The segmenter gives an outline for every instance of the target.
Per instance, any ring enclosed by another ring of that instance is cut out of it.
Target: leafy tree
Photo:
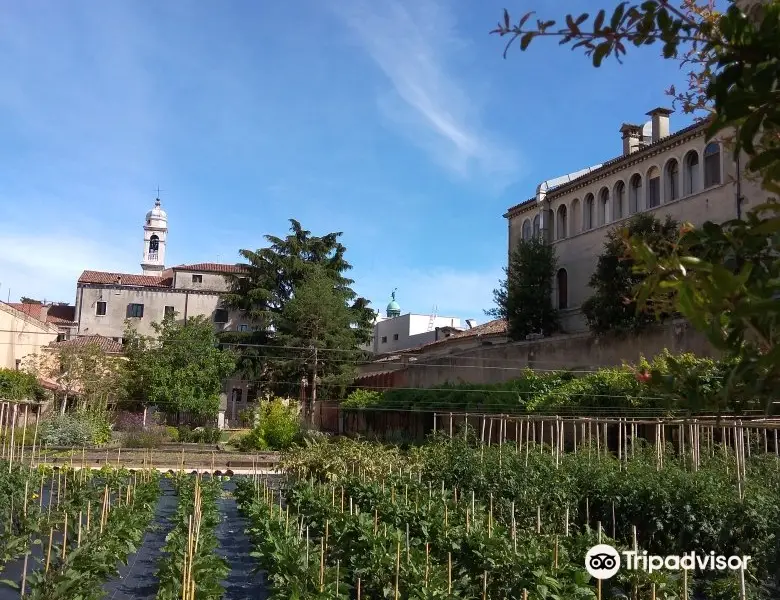
[[[41,304],[43,303],[39,300],[24,296],[20,297],[20,302],[24,304]]]
[[[594,289],[594,294],[583,304],[582,309],[590,329],[593,333],[602,334],[609,332],[636,332],[654,323],[657,317],[664,318],[669,315],[665,313],[657,315],[647,307],[637,311],[635,296],[636,286],[645,278],[642,274],[636,272],[634,260],[626,253],[625,235],[644,240],[658,255],[668,255],[671,251],[679,230],[679,224],[669,216],[662,222],[652,214],[640,213],[631,218],[627,224],[612,228],[607,234],[603,252],[598,259],[597,266],[589,281],[589,286]]]
[[[287,394],[291,393],[292,372],[302,372],[311,360],[307,356],[284,349],[293,340],[306,338],[306,331],[295,332],[290,323],[290,312],[285,317],[284,311],[315,266],[332,281],[330,298],[339,297],[347,317],[338,321],[344,330],[337,336],[330,328],[331,342],[339,339],[339,350],[350,351],[370,341],[374,316],[367,299],[357,296],[350,286],[355,282],[345,275],[353,267],[345,260],[346,248],[339,240],[342,234],[338,232],[315,237],[297,221],[291,218],[291,233],[283,238],[271,235],[265,236],[270,246],[256,250],[242,249],[239,254],[246,260],[244,273],[231,277],[231,290],[222,298],[226,305],[241,312],[256,327],[254,332],[225,334],[221,338],[224,343],[247,344],[240,348],[238,367],[243,378],[268,381],[266,393]],[[353,356],[350,352],[338,353],[343,366]]]
[[[698,80],[702,105],[711,105],[713,113],[707,135],[731,134],[734,154],[744,153],[748,159],[745,166],[746,174],[759,177],[766,192],[780,194],[780,106],[777,87],[780,76],[780,0],[741,3],[745,11],[732,1],[724,13],[713,13],[706,18],[674,7],[666,0],[649,0],[640,5],[618,4],[608,19],[604,10],[599,11],[588,28],[589,15],[566,16],[566,28],[554,31],[555,21],[537,21],[535,29],[523,29],[531,14],[524,16],[517,25],[512,25],[507,11],[495,32],[519,40],[524,50],[536,36],[559,36],[562,42],[584,48],[597,67],[605,57],[625,55],[627,42],[637,46],[662,43],[664,58],[677,58],[682,50],[695,46],[699,61]],[[756,394],[777,388],[780,378],[780,266],[776,258],[780,252],[780,204],[773,199],[752,209],[743,220],[738,219],[721,224],[707,223],[700,228],[685,225],[669,256],[660,256],[643,240],[626,240],[637,261],[637,267],[648,274],[638,296],[638,308],[651,300],[658,311],[678,310],[717,347],[735,358],[725,393],[737,387],[753,386]],[[770,393],[766,410],[772,409]]]
[[[219,399],[223,380],[235,370],[235,359],[232,351],[218,349],[218,341],[211,322],[204,316],[190,317],[185,324],[176,321],[175,315],[169,315],[161,322],[152,324],[155,334],[151,336],[140,335],[128,323],[124,336],[131,377],[131,387],[133,398],[147,405],[154,405],[168,413],[187,412],[200,416],[215,416],[219,409]]]
[[[508,336],[514,340],[524,340],[530,334],[551,335],[558,327],[558,314],[552,304],[553,284],[557,263],[554,247],[536,236],[527,240],[521,239],[510,257],[509,267],[505,269],[506,279],[500,282],[500,287],[493,292],[496,308],[485,311],[490,317],[507,319]]]
[[[25,358],[25,370],[57,383],[59,387],[60,411],[62,415],[70,405],[79,411],[83,411],[98,415],[104,415],[108,408],[125,400],[127,389],[127,375],[126,362],[123,357],[106,354],[97,343],[89,343],[81,346],[66,345],[45,349],[39,354]]]

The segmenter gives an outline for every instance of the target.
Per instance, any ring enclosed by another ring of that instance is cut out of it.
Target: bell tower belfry
[[[157,197],[154,207],[146,214],[146,218],[144,226],[144,244],[143,259],[141,264],[143,275],[158,275],[164,270],[166,245],[168,229],[167,220],[167,214],[161,207],[161,201]]]

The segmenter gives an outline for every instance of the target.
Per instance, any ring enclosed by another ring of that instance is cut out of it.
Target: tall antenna
[[[434,305],[429,320],[428,327],[427,331],[429,332],[433,331],[435,323],[437,316],[438,309],[437,305]]]

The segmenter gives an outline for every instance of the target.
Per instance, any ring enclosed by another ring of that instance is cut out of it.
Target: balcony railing
[[[151,251],[147,252],[146,260],[150,262],[157,261],[159,256],[159,252],[157,251]]]

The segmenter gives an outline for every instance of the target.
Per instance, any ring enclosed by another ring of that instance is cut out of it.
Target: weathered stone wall
[[[453,350],[450,354],[417,355],[416,360],[402,368],[405,387],[420,388],[432,387],[447,382],[496,383],[515,378],[524,367],[540,370],[575,369],[589,370],[636,362],[643,356],[649,359],[667,348],[671,353],[692,352],[700,356],[717,356],[716,352],[703,335],[697,332],[686,323],[679,321],[656,327],[637,336],[613,337],[595,337],[589,334],[572,334],[555,336],[541,340],[498,344]]]

